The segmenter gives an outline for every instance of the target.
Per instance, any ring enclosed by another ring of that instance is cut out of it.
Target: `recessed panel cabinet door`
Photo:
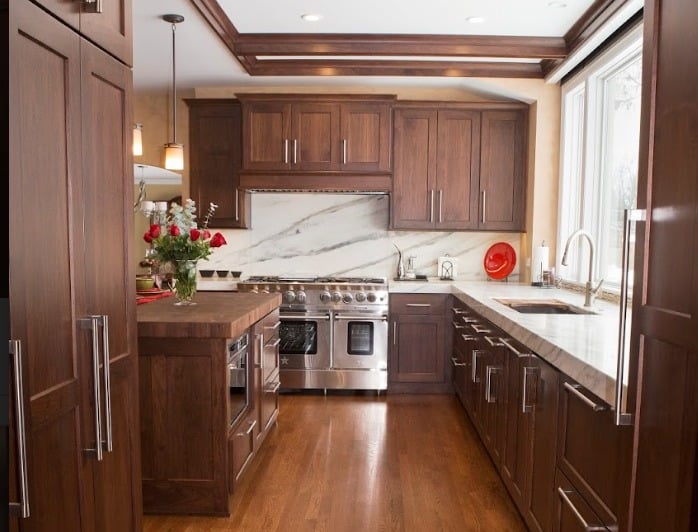
[[[333,170],[339,169],[339,145],[338,141],[339,123],[339,104],[311,103],[294,103],[292,107],[292,139],[290,145],[290,156],[292,168],[296,170],[312,171]]]
[[[420,229],[434,226],[434,187],[436,172],[436,144],[437,112],[430,110],[399,109],[394,112],[395,136],[394,154],[395,162],[393,181],[393,192],[391,200],[391,213],[392,227],[396,229]]]
[[[90,508],[82,503],[91,490],[88,457],[83,449],[96,446],[93,433],[83,434],[80,422],[86,414],[81,399],[86,361],[79,356],[78,344],[83,332],[77,329],[74,302],[80,279],[72,267],[70,254],[72,235],[80,230],[79,218],[71,215],[71,205],[80,204],[81,175],[79,135],[81,126],[80,105],[80,39],[75,33],[29,2],[16,1],[10,10],[9,39],[10,52],[9,117],[12,126],[9,130],[9,194],[10,253],[9,258],[10,336],[21,342],[28,478],[29,517],[15,521],[25,531],[89,529]],[[17,447],[11,441],[11,459],[16,465]],[[17,487],[19,478],[13,477],[10,484]]]
[[[243,104],[243,167],[247,170],[289,170],[291,161],[291,104],[283,102],[250,102]]]
[[[368,172],[385,172],[390,170],[392,145],[391,140],[392,133],[391,114],[391,105],[386,103],[350,103],[341,105],[341,115],[340,119],[341,129],[341,170],[345,171]]]

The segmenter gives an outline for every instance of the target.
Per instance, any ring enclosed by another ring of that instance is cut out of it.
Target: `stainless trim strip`
[[[9,502],[10,510],[16,510],[20,518],[27,518],[30,516],[27,463],[26,438],[25,411],[23,388],[22,355],[21,340],[9,340],[9,353],[12,360],[15,398],[16,436],[16,441],[18,453],[18,467],[20,476],[19,491],[19,502]]]
[[[577,397],[594,411],[596,412],[606,410],[605,406],[596,403],[587,397],[578,390],[582,386],[578,384],[573,385],[568,382],[564,382],[563,387]]]

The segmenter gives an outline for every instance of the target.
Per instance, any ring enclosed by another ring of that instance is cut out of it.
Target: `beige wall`
[[[556,239],[560,128],[560,84],[547,84],[541,80],[517,79],[468,80],[468,88],[451,87],[443,89],[390,86],[343,87],[333,86],[252,86],[200,88],[177,95],[182,98],[217,98],[234,97],[238,93],[338,93],[393,94],[403,100],[492,101],[520,100],[531,105],[530,125],[529,164],[526,217],[526,232],[520,236],[520,261],[522,281],[530,282],[530,258],[532,247],[545,241],[551,250],[551,263],[554,264]],[[163,166],[164,150],[163,145],[171,140],[171,104],[168,94],[156,95],[137,95],[134,104],[134,120],[143,124],[144,156],[134,158],[136,163]],[[188,113],[186,104],[179,99],[177,109],[177,140],[185,144],[185,169],[182,173],[183,178],[182,193],[185,197],[189,191],[188,160]],[[137,235],[137,240],[142,240],[141,230]]]

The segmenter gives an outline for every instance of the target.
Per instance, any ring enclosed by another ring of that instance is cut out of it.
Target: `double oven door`
[[[333,314],[333,335],[332,368],[337,369],[358,369],[387,370],[388,322],[387,309],[385,312],[377,311],[338,311]]]
[[[281,311],[280,316],[279,343],[280,369],[330,369],[331,333],[331,315],[330,311],[306,312],[299,312]]]

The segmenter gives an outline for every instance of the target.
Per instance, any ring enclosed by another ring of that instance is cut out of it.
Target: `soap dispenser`
[[[410,279],[416,279],[415,264],[416,256],[410,256],[408,257],[407,268],[405,274],[405,278]]]

